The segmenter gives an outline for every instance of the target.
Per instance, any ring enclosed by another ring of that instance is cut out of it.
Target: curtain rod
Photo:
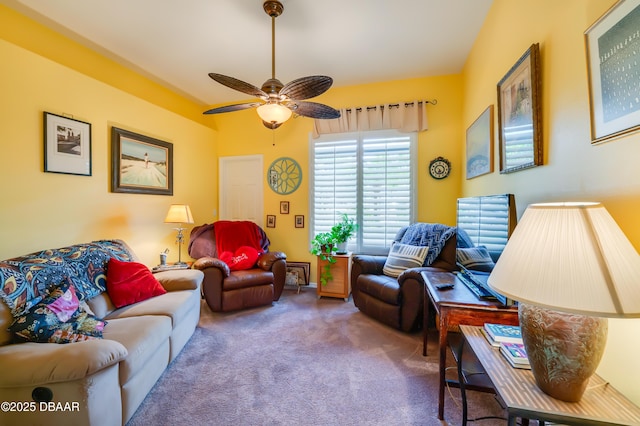
[[[437,105],[438,102],[437,99],[432,99],[434,100],[430,100],[418,101],[418,104],[422,104],[422,103],[426,104]],[[388,107],[390,108],[394,107],[398,107],[400,106],[399,102],[394,104],[389,104]],[[367,110],[371,110],[377,108],[377,106],[369,106],[365,107]],[[413,102],[406,102],[404,103],[405,107],[413,104]],[[362,111],[363,107],[358,107],[354,109],[358,112]],[[346,112],[352,112],[352,108],[345,108]],[[380,105],[379,107],[384,108],[384,105]]]

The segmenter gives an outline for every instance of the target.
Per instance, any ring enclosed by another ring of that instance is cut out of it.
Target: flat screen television
[[[513,194],[493,195],[461,198],[457,199],[457,265],[459,269],[458,278],[466,285],[480,298],[495,299],[506,305],[513,303],[507,298],[491,289],[487,284],[487,280],[495,263],[499,258],[516,224],[516,215],[515,198]]]

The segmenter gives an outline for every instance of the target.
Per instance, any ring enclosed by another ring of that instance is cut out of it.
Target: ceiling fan
[[[215,81],[230,88],[261,99],[264,102],[253,102],[230,105],[214,108],[204,112],[204,114],[216,114],[237,111],[257,107],[257,112],[266,127],[270,129],[275,129],[290,118],[293,113],[303,116],[318,119],[332,119],[340,117],[340,111],[323,104],[303,100],[315,97],[323,93],[331,87],[333,81],[332,77],[318,75],[299,78],[284,85],[275,77],[275,18],[281,15],[284,9],[282,3],[277,0],[268,0],[263,3],[263,9],[272,19],[272,77],[266,81],[260,88],[232,77],[214,73],[207,74]]]

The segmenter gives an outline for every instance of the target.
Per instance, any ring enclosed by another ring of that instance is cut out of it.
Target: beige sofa
[[[200,315],[200,288],[203,277],[202,271],[188,269],[161,272],[154,275],[168,292],[144,301],[116,309],[105,290],[106,266],[110,256],[123,260],[137,260],[132,251],[121,240],[88,243],[35,253],[0,262],[0,338],[0,401],[7,401],[0,411],[0,424],[47,425],[123,425],[129,420],[169,364],[179,353],[193,334]],[[36,277],[31,271],[20,277],[22,272],[43,259],[46,263],[53,259],[57,259],[50,275],[55,277],[61,264],[74,276],[74,283],[81,279],[88,285],[82,290],[87,293],[98,292],[86,301],[96,317],[107,320],[102,338],[65,344],[51,343],[12,343],[12,336],[7,330],[16,313],[15,304],[6,294],[22,282],[33,287],[30,293],[42,291],[43,285],[50,277]],[[91,254],[86,261],[78,258],[76,252]]]

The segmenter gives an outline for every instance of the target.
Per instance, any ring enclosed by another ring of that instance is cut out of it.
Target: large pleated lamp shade
[[[545,393],[565,401],[579,401],[586,388],[589,378],[598,366],[606,343],[607,327],[606,318],[640,318],[640,256],[613,219],[601,203],[570,203],[535,204],[528,206],[488,279],[488,283],[494,290],[519,302],[519,315],[525,346],[537,384]],[[581,377],[574,377],[574,373],[579,373]]]

